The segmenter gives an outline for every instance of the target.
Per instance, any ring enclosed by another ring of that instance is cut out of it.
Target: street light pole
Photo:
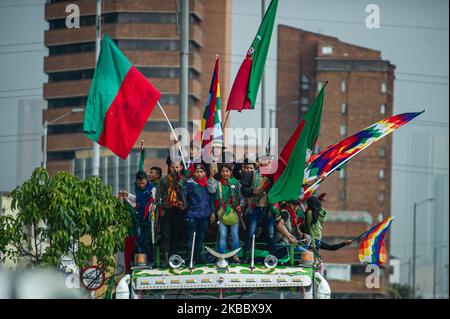
[[[189,0],[181,0],[181,26],[180,49],[180,107],[179,112],[180,122],[180,126],[186,130],[188,129],[188,93],[189,95],[188,86],[188,78],[189,56]]]
[[[102,4],[102,0],[96,0],[96,43],[95,41],[96,66],[98,61],[100,53],[101,43],[101,26]],[[93,141],[92,156],[92,176],[99,176],[100,160],[100,146],[97,142]]]
[[[437,252],[440,249],[446,247],[446,245],[442,245],[434,249],[433,260],[433,299],[436,299],[436,276]]]
[[[43,137],[43,149],[42,166],[45,170],[46,169],[47,155],[47,141],[48,129],[48,125],[56,122],[71,114],[75,113],[79,113],[85,111],[81,108],[73,108],[73,109],[50,121],[45,120],[44,124]]]
[[[300,100],[294,100],[280,106],[281,107],[277,107],[274,109],[269,109],[270,115],[270,125],[272,125],[272,114],[282,110],[286,108],[291,105],[297,104],[298,103],[302,101]],[[275,123],[274,127],[276,127],[276,123]],[[275,117],[275,122],[276,122],[276,118]]]
[[[413,213],[413,254],[412,259],[413,257],[412,270],[412,277],[413,281],[412,285],[413,291],[413,297],[415,300],[416,294],[416,216],[417,206],[418,206],[429,201],[433,201],[435,199],[433,198],[429,198],[419,202],[415,202],[414,204]]]

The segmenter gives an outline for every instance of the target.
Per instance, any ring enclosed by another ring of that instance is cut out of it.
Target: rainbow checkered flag
[[[308,164],[305,170],[303,182],[304,185],[314,183],[312,186],[303,186],[304,200],[311,196],[313,192],[317,189],[322,181],[333,172],[338,169],[352,158],[373,144],[425,112],[426,110],[418,112],[403,113],[389,117],[377,122],[357,133],[337,143],[331,145],[319,153],[310,157]]]
[[[369,264],[382,265],[386,260],[385,236],[395,216],[391,215],[385,220],[378,224],[374,226],[369,230],[361,235],[362,239],[360,244],[359,253],[359,259],[361,263]]]

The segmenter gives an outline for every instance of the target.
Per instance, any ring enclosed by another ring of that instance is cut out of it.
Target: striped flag
[[[305,171],[303,182],[305,184],[318,181],[310,187],[304,187],[303,191],[305,199],[311,195],[313,191],[317,189],[321,181],[352,158],[365,149],[394,131],[396,129],[412,120],[427,110],[419,112],[404,113],[389,117],[373,124],[361,131],[335,144],[331,145],[316,155],[312,155],[309,160],[308,165]]]
[[[217,55],[216,58],[215,65],[209,92],[201,122],[200,133],[201,134],[202,148],[208,145],[210,146],[217,146],[221,147],[223,144],[222,117],[219,73],[219,58]]]
[[[359,259],[362,263],[371,264],[382,265],[386,260],[386,251],[384,239],[395,216],[389,216],[387,219],[376,225],[371,228],[370,230],[363,234],[363,237],[360,244],[359,253]]]

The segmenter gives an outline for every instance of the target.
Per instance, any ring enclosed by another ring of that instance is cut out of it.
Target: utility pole
[[[413,213],[413,250],[412,259],[413,257],[412,264],[412,279],[413,299],[415,299],[416,295],[416,216],[417,206],[418,206],[429,201],[433,201],[435,199],[433,198],[429,198],[419,202],[415,202],[414,204]]]
[[[261,116],[261,126],[264,130],[264,135],[266,132],[265,133],[266,123],[266,112],[265,93],[265,72],[264,69],[262,74],[261,91],[261,109],[262,107]],[[265,19],[264,18],[265,12],[265,0],[261,0],[261,20]]]
[[[182,0],[181,11],[181,19],[180,60],[180,111],[179,109],[180,125],[181,127],[187,130],[188,128],[188,75],[189,41],[189,0]]]
[[[101,44],[101,26],[102,4],[102,0],[96,0],[96,44],[95,48],[96,60],[96,66],[98,61],[100,52]],[[97,142],[93,142],[92,155],[92,176],[99,176],[100,160],[100,146]]]
[[[433,260],[433,299],[436,299],[436,287],[437,269],[437,251],[442,248],[446,247],[446,245],[442,245],[434,249]]]

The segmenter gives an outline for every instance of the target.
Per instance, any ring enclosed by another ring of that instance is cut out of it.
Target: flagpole
[[[178,146],[179,150],[181,154],[182,161],[185,169],[187,170],[188,168],[185,161],[183,154],[183,152],[179,143],[177,136],[169,119],[168,118],[166,113],[162,107],[159,101],[157,101],[157,103],[161,111],[165,117],[170,127],[172,133]]]
[[[366,231],[358,236],[352,239],[352,241],[354,241],[358,240],[368,233],[369,230]]]
[[[264,68],[262,72],[261,87],[261,128],[264,129],[264,140],[266,136],[266,108],[265,87],[265,73]],[[265,13],[265,0],[261,0],[261,21],[265,20],[264,19]]]

